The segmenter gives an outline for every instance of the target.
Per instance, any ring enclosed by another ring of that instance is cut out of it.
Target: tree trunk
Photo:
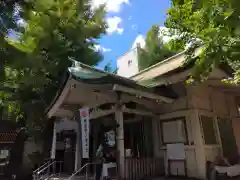
[[[3,120],[3,116],[4,108],[1,104],[0,106],[0,120]]]

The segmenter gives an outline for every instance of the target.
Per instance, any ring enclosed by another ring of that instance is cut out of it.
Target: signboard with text
[[[81,129],[82,141],[82,158],[89,158],[89,108],[83,108],[79,110],[80,112]]]

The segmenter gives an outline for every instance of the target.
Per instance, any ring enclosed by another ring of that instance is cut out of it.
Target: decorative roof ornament
[[[89,65],[89,67],[85,67],[87,66],[82,64],[82,63],[75,60],[71,58],[68,58],[73,62],[72,67],[69,67],[68,70],[70,73],[79,78],[84,79],[95,79],[100,78],[104,76],[106,76],[106,74],[101,72],[95,71],[93,71]]]

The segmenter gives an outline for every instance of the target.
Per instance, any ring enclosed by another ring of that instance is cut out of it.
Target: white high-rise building
[[[124,77],[130,77],[134,75],[139,72],[138,59],[138,47],[135,48],[130,50],[122,56],[117,60],[117,67],[118,69],[117,74]]]
[[[136,39],[132,46],[130,50],[122,56],[118,58],[117,62],[117,66],[118,70],[117,74],[124,77],[130,77],[138,73],[139,71],[138,57],[138,53],[140,48],[144,48],[145,44],[145,40],[143,36],[141,35],[139,35]]]
[[[139,72],[138,55],[139,48],[145,48],[145,39],[143,35],[138,35],[131,48],[131,49],[117,60],[117,66],[118,70],[117,74],[124,77],[130,77],[138,73]],[[165,43],[166,43],[170,40],[179,37],[179,35],[171,35],[173,34],[169,33],[169,29],[165,27],[160,27],[160,32],[159,36],[163,37],[164,44]]]

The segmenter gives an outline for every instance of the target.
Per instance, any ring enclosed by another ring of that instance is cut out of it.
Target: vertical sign
[[[89,158],[89,109],[87,108],[83,108],[79,110],[80,112],[81,129],[82,141],[82,158]]]

